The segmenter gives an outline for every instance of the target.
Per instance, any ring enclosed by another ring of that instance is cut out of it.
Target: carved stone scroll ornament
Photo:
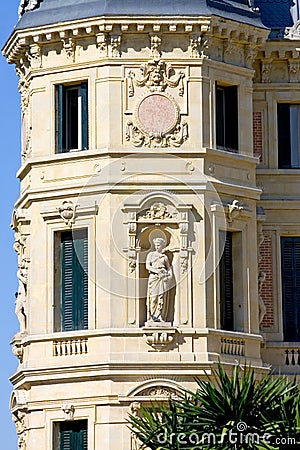
[[[126,128],[126,140],[131,142],[134,146],[139,147],[159,148],[174,147],[179,147],[187,140],[188,136],[188,127],[187,123],[183,120],[182,124],[178,124],[171,134],[169,133],[165,135],[162,133],[150,133],[147,137],[132,121],[128,121]]]
[[[71,227],[74,222],[75,222],[76,210],[76,205],[74,205],[72,201],[66,200],[67,201],[63,201],[60,207],[58,207],[58,211],[60,215],[67,225]]]
[[[149,61],[148,63],[141,65],[142,79],[136,79],[133,71],[129,72],[128,76],[132,78],[132,83],[139,87],[143,87],[146,86],[150,92],[164,92],[167,87],[174,88],[179,87],[179,95],[183,97],[184,91],[184,86],[183,79],[186,75],[181,71],[173,78],[171,78],[171,74],[174,70],[171,65],[158,58],[156,58]]]

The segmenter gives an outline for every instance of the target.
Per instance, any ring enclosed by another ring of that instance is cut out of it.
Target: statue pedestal
[[[150,320],[146,322],[145,323],[145,327],[148,328],[159,328],[163,329],[168,328],[172,328],[172,324],[171,322],[157,321]]]
[[[174,337],[177,332],[176,328],[172,326],[171,322],[163,322],[147,321],[143,329],[144,337],[148,345],[151,346],[154,351],[168,351],[171,344],[174,345]]]

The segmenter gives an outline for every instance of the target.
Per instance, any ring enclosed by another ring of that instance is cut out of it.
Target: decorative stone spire
[[[20,19],[24,13],[28,11],[31,11],[39,7],[41,2],[44,0],[20,0],[20,4],[18,10],[18,14]]]

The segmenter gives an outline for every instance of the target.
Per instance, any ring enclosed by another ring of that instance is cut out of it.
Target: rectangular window
[[[300,105],[294,104],[279,103],[277,106],[278,116],[278,168],[300,168]]]
[[[300,237],[281,237],[282,259],[282,284],[283,306],[283,325],[284,341],[295,342],[300,342]]]
[[[245,328],[245,323],[244,292],[242,239],[242,232],[238,231],[233,232],[225,231],[220,231],[219,238],[219,248],[222,253],[219,264],[220,299],[220,325],[221,329],[231,331],[239,331],[243,332]]]
[[[88,439],[87,424],[88,424],[87,420],[76,420],[72,421],[60,422],[54,424],[54,450],[88,450],[88,444],[87,437]]]
[[[233,306],[233,271],[232,238],[232,233],[230,232],[220,231],[220,249],[223,250],[219,265],[220,287],[220,319],[221,329],[228,330],[233,330],[234,323]]]
[[[56,296],[55,303],[55,331],[67,331],[88,329],[88,248],[87,229],[60,233],[57,237],[55,249],[55,264],[60,266],[55,268],[55,292]]]
[[[216,86],[216,140],[217,148],[229,151],[238,152],[238,93],[237,86],[224,86],[217,83]]]
[[[86,82],[76,85],[56,85],[55,90],[56,129],[56,150],[58,153],[67,152],[74,150],[83,150],[88,149],[88,90],[87,83]]]

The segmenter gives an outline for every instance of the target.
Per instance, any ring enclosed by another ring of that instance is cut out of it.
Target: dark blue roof
[[[34,10],[30,10],[24,13],[16,27],[18,29],[30,28],[62,22],[87,18],[107,16],[184,16],[217,15],[234,20],[256,25],[262,27],[259,15],[250,8],[248,0],[44,0],[36,2],[37,4]]]
[[[282,28],[289,27],[293,26],[294,21],[292,15],[292,8],[295,2],[294,0],[255,0],[255,5],[259,7],[260,12],[262,21],[265,26],[269,28]]]

